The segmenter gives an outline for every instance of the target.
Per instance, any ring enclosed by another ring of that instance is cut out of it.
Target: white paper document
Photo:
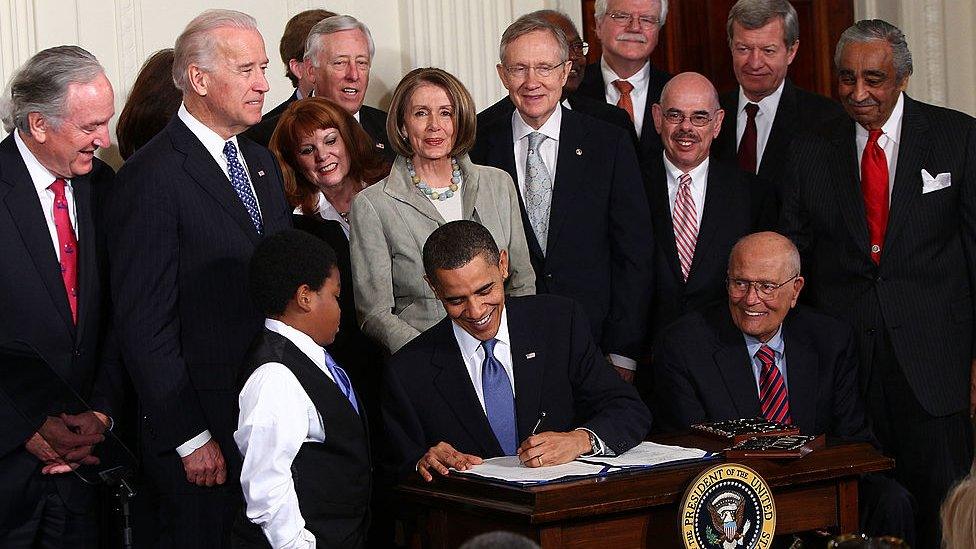
[[[461,474],[466,474],[510,482],[523,483],[538,483],[547,482],[571,476],[592,476],[599,475],[604,468],[603,466],[575,461],[559,465],[532,468],[522,465],[517,456],[503,456],[484,460],[482,464],[473,466],[465,471],[451,470]]]
[[[476,465],[465,471],[451,470],[461,474],[465,474],[520,484],[533,484],[549,482],[569,477],[596,476],[633,468],[646,468],[667,465],[672,463],[705,459],[713,455],[705,451],[695,448],[663,445],[650,442],[643,442],[634,448],[618,456],[593,456],[560,465],[531,468],[522,465],[517,456],[506,456],[487,459],[480,465]]]

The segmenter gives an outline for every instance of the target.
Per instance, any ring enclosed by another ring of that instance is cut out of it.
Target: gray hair
[[[595,18],[598,22],[605,16],[607,9],[607,0],[596,0],[594,7],[594,14]],[[660,0],[661,9],[660,12],[660,27],[665,25],[668,9],[668,0]]]
[[[351,15],[337,15],[322,20],[312,27],[306,40],[305,59],[311,60],[312,66],[317,68],[319,64],[318,58],[324,44],[320,37],[347,30],[360,30],[366,37],[370,59],[374,56],[375,48],[371,33],[366,25]]]
[[[862,43],[874,41],[885,41],[891,46],[893,54],[893,64],[896,72],[896,76],[899,82],[913,73],[913,66],[912,57],[905,36],[901,30],[888,22],[878,19],[871,20],[860,20],[843,32],[836,46],[834,60],[835,68],[839,69],[844,49],[851,43]]]
[[[497,530],[481,534],[471,538],[462,545],[459,549],[538,549],[539,545],[527,537],[515,533]]]
[[[519,38],[534,31],[543,31],[550,32],[559,44],[560,62],[566,62],[569,58],[569,50],[568,39],[565,33],[561,28],[542,17],[530,13],[517,18],[502,34],[499,49],[500,62],[504,63],[507,46]]]
[[[797,12],[788,0],[738,0],[729,13],[726,26],[729,45],[732,46],[733,32],[733,23],[737,23],[746,29],[752,30],[761,28],[769,23],[774,17],[780,17],[783,23],[784,37],[784,43],[788,49],[798,42],[799,30]]]
[[[208,72],[214,70],[214,58],[218,45],[212,31],[223,28],[233,28],[259,31],[254,17],[238,11],[221,9],[212,9],[203,12],[192,20],[176,40],[174,50],[173,77],[174,85],[185,94],[192,89],[188,73],[190,65],[195,65]]]
[[[36,53],[13,75],[3,99],[2,112],[3,125],[7,132],[12,131],[15,127],[25,133],[29,132],[29,113],[38,112],[56,129],[60,127],[65,111],[69,87],[72,84],[85,84],[93,81],[104,73],[104,69],[93,54],[80,47],[66,45],[49,48]]]

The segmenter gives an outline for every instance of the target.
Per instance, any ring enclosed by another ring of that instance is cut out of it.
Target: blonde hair
[[[940,513],[942,529],[943,547],[947,549],[966,549],[976,546],[976,477],[971,470],[971,473],[954,486],[942,504]]]

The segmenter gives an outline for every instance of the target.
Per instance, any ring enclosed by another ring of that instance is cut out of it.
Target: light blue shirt
[[[782,325],[781,325],[771,339],[764,344],[768,346],[774,351],[774,361],[776,366],[779,370],[788,389],[787,368],[785,354],[785,343],[782,334]],[[762,362],[755,356],[764,343],[757,339],[749,335],[743,333],[744,338],[752,364],[752,368],[756,384],[757,394],[759,393],[760,385],[759,381],[762,367]]]

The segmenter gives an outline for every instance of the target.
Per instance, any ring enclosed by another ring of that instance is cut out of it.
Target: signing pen
[[[535,424],[531,432],[531,435],[536,435],[538,430],[547,414],[546,411],[541,411]]]

